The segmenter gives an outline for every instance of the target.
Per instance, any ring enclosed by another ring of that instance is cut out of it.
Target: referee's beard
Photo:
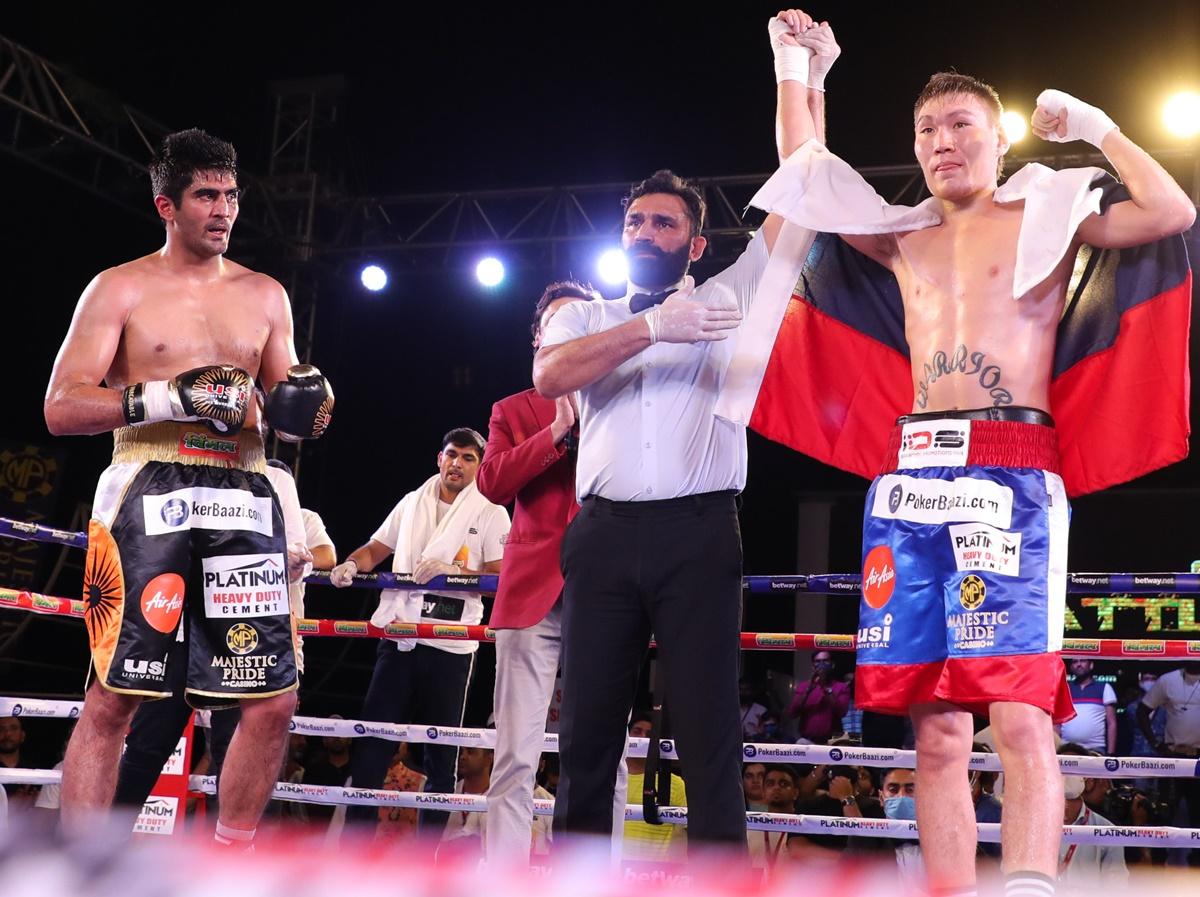
[[[687,272],[690,262],[690,241],[675,251],[668,252],[649,242],[635,243],[626,251],[630,280],[639,287],[645,289],[660,290],[675,286]]]

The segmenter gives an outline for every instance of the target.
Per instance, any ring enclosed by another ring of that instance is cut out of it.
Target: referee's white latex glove
[[[338,588],[343,588],[347,587],[352,583],[353,577],[358,571],[358,565],[354,560],[349,559],[334,567],[330,572],[330,581],[332,585]]]
[[[809,81],[809,61],[812,51],[797,44],[796,36],[814,25],[811,17],[799,10],[785,10],[769,20],[768,27],[769,36],[774,58],[777,83],[787,80],[798,81],[807,85]]]
[[[716,289],[703,303],[692,298],[695,288],[693,279],[688,275],[683,288],[670,295],[664,302],[646,313],[645,319],[650,331],[651,342],[686,343],[723,340],[740,324],[742,317],[733,293],[726,289]]]
[[[1032,128],[1037,137],[1054,142],[1067,142],[1075,140],[1083,140],[1099,148],[1104,137],[1118,126],[1100,109],[1059,90],[1048,89],[1041,92],[1037,99],[1037,107],[1031,118]]]
[[[818,25],[813,26],[803,33],[796,36],[797,43],[802,47],[809,49],[812,53],[809,63],[809,74],[807,84],[809,88],[824,91],[825,78],[840,54],[840,47],[837,43],[832,29],[828,22],[823,22]]]

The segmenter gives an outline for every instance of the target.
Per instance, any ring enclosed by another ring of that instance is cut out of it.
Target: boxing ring
[[[488,809],[483,795],[418,793],[285,783],[276,783],[273,799],[325,805],[359,805],[480,813]],[[295,716],[290,724],[293,732],[310,736],[373,737],[399,742],[493,748],[495,730],[390,724],[372,721]],[[918,838],[915,821],[747,812],[747,828],[756,831],[910,840]],[[742,754],[747,761],[916,768],[914,751],[851,746],[745,743]],[[305,637],[396,638],[430,638],[495,641],[495,632],[486,626],[396,623],[380,628],[365,621],[305,619],[297,621],[297,632]],[[1094,778],[1200,777],[1200,760],[1194,758],[1063,756],[1058,759],[1063,773]],[[1200,596],[1200,573],[1151,573],[1147,574],[1068,574],[1067,593],[1148,595],[1169,592]],[[1063,843],[1200,849],[1200,830],[1165,826],[1105,826],[1069,825],[1064,827]],[[1064,639],[1063,658],[1170,660],[1200,656],[1200,641],[1161,639]],[[746,576],[743,585],[752,594],[858,595],[862,580],[858,574]],[[743,650],[854,650],[855,635],[745,632],[740,635]],[[84,616],[84,601],[0,587],[0,608],[73,617]],[[70,719],[79,715],[83,702],[0,696],[0,716]],[[86,549],[86,534],[0,518],[0,536]],[[492,575],[439,576],[423,587],[450,590],[495,591],[499,577]],[[0,783],[55,784],[62,778],[58,770],[0,769]],[[411,578],[391,573],[355,574],[354,588],[410,588],[418,585]],[[968,762],[971,770],[1003,772],[997,754],[975,753]],[[857,884],[838,878],[841,893],[880,893],[869,873]],[[664,824],[687,825],[686,807],[662,807],[658,814]],[[194,793],[215,794],[214,777],[192,776],[188,785]],[[977,824],[980,842],[1000,842],[999,824]],[[629,738],[628,756],[645,757],[647,739]],[[554,802],[534,799],[533,815],[552,816]],[[678,759],[672,739],[659,742],[662,758]],[[626,806],[627,821],[642,821],[642,805]],[[602,893],[586,876],[577,882],[581,893]],[[558,735],[546,733],[544,751],[557,752]],[[306,582],[328,585],[328,573],[317,571]],[[198,713],[198,725],[208,725],[204,713]]]

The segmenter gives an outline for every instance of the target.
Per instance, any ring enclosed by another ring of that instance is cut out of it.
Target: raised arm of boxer
[[[1152,157],[1126,137],[1104,112],[1060,90],[1045,90],[1039,95],[1037,107],[1032,117],[1033,132],[1041,138],[1055,142],[1083,140],[1100,149],[1112,164],[1131,195],[1129,200],[1112,205],[1104,215],[1092,214],[1080,224],[1077,234],[1082,241],[1101,248],[1125,248],[1150,242],[1188,229],[1196,219],[1196,207],[1174,180]]]
[[[814,138],[821,142],[825,141],[824,98],[824,80],[841,51],[828,22],[818,23],[800,9],[783,10],[768,22],[769,39],[774,56],[777,85],[776,139],[780,161],[784,160],[804,143]],[[773,213],[767,217],[762,226],[769,250],[773,249],[783,219]]]

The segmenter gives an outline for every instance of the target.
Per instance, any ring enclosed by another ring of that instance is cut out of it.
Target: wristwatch
[[[856,803],[856,798],[853,796],[847,796],[849,797],[842,798],[841,801],[842,806],[848,807]]]

